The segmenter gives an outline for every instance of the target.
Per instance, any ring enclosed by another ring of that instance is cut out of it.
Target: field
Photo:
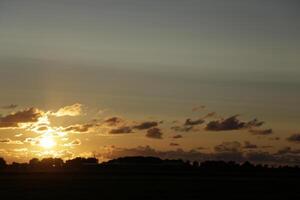
[[[104,170],[97,172],[24,172],[0,173],[0,192],[3,199],[184,199],[182,200],[193,199],[222,198],[241,199],[274,199],[278,198],[285,199],[300,199],[300,192],[299,188],[300,178],[299,174],[272,174],[268,173],[264,174],[248,174],[232,173],[228,174],[212,173],[207,173],[191,171],[187,172],[173,171],[152,171],[108,170]]]

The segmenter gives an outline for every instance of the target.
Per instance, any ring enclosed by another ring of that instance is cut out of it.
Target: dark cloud
[[[279,155],[290,154],[300,154],[300,149],[294,150],[290,147],[285,147],[283,148],[279,150],[278,150],[277,154]]]
[[[214,147],[214,150],[217,152],[240,152],[242,148],[241,144],[239,142],[235,141],[231,142],[224,142]]]
[[[203,124],[205,121],[202,119],[195,120],[189,119],[187,119],[184,124],[184,126],[193,126]]]
[[[18,107],[19,106],[15,104],[12,104],[4,106],[0,107],[3,109],[14,109]]]
[[[162,136],[163,134],[159,128],[152,128],[148,130],[146,136],[147,137],[155,139],[162,139]]]
[[[121,118],[117,117],[113,117],[109,118],[105,120],[104,119],[104,123],[108,124],[110,126],[116,126],[122,122],[123,120]]]
[[[132,128],[128,126],[122,126],[124,127],[119,127],[115,129],[110,130],[109,133],[112,134],[123,134],[132,133]]]
[[[243,148],[246,149],[256,149],[259,147],[257,145],[253,144],[248,141],[245,141],[244,144]]]
[[[72,125],[68,127],[67,127],[63,130],[67,132],[82,133],[86,133],[89,132],[92,128],[96,126],[96,125],[92,123],[87,123],[89,124],[82,124]]]
[[[181,135],[176,135],[171,138],[176,139],[180,139],[184,137]]]
[[[209,131],[224,131],[237,130],[255,127],[259,127],[259,126],[263,125],[264,122],[261,122],[256,119],[253,120],[248,122],[243,122],[238,119],[238,115],[237,115],[221,120],[212,121],[207,124],[205,129]]]
[[[193,120],[189,118],[188,118],[183,125],[177,126],[173,126],[172,125],[171,130],[178,132],[188,132],[198,130],[193,127],[204,123],[205,121],[201,119]]]
[[[13,113],[3,117],[0,117],[0,128],[11,128],[20,126],[17,124],[22,123],[28,123],[37,122],[38,120],[42,115],[42,114],[38,109],[32,108],[28,108],[30,109],[27,109]]]
[[[251,129],[248,131],[254,135],[268,135],[273,134],[273,130],[271,129],[258,130],[256,129]]]
[[[286,139],[290,142],[300,143],[300,134],[295,134],[293,135],[292,135]]]
[[[133,129],[143,130],[152,128],[158,126],[158,122],[152,121],[148,122],[142,122],[141,124],[133,126]]]
[[[181,146],[177,143],[170,143],[170,146]]]

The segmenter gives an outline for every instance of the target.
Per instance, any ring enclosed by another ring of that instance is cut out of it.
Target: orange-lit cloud
[[[75,117],[73,116],[78,116],[82,114],[82,109],[83,105],[79,103],[75,103],[75,104],[61,108],[56,112],[51,112],[51,115],[58,116],[56,117],[70,116]]]

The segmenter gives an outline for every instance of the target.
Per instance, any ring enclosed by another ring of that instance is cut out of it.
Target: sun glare
[[[53,147],[57,144],[56,143],[53,139],[52,137],[45,137],[41,138],[39,142],[41,147],[48,149]]]

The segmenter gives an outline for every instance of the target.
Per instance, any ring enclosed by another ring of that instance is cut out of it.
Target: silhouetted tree
[[[6,167],[7,165],[5,160],[3,159],[5,158],[0,157],[0,169],[2,169]]]

